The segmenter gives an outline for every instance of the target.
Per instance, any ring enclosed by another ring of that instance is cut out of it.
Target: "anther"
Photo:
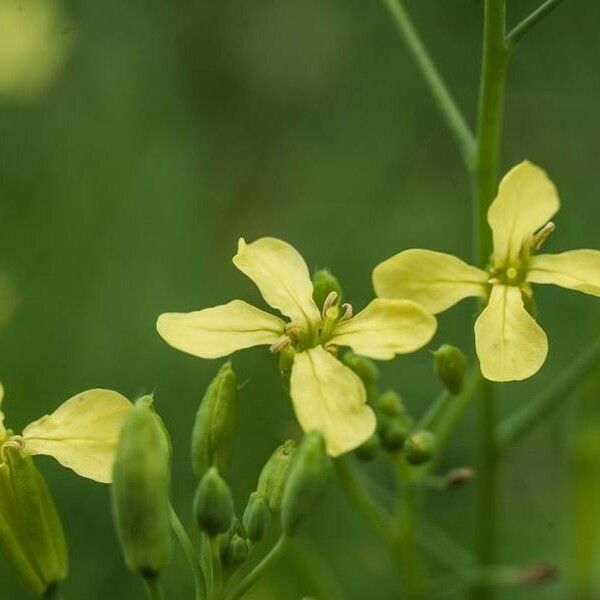
[[[287,335],[282,335],[271,345],[269,349],[271,353],[276,354],[280,352],[280,351],[291,343],[291,338]]]
[[[353,314],[353,309],[352,305],[348,303],[344,303],[343,305],[342,303],[342,309],[344,309],[344,313],[343,314],[339,320],[342,321],[348,320],[352,318]]]
[[[532,244],[531,248],[535,251],[539,250],[544,243],[551,234],[555,231],[556,227],[554,222],[550,221],[543,227],[533,236]]]
[[[329,293],[324,302],[322,310],[322,318],[325,319],[327,315],[328,310],[334,305],[338,298],[337,292],[333,291]]]

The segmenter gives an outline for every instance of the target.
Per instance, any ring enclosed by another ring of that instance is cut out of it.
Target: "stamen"
[[[487,283],[491,285],[495,285],[500,284],[500,279],[496,277],[492,277],[488,279]]]
[[[272,354],[276,354],[292,342],[291,338],[287,335],[283,335],[275,341],[270,347],[269,349]]]
[[[533,236],[531,248],[535,251],[539,250],[544,243],[551,234],[555,231],[556,227],[555,222],[549,222]]]
[[[328,310],[334,305],[338,298],[338,294],[334,291],[329,293],[324,302],[322,310],[322,318],[325,319],[327,314]]]
[[[341,305],[344,310],[343,314],[339,320],[342,321],[348,320],[352,318],[353,314],[353,309],[352,305],[348,303],[345,303]]]

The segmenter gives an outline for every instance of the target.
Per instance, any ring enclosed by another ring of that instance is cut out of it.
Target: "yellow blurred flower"
[[[110,483],[112,475],[112,468],[121,426],[132,405],[125,397],[115,391],[100,389],[92,389],[78,394],[63,403],[56,411],[33,422],[24,429],[22,435],[15,435],[4,427],[4,415],[0,409],[0,462],[2,458],[1,448],[7,444],[16,445],[24,452],[30,455],[48,455],[54,457],[58,462],[82,476],[96,481]],[[0,406],[5,392],[0,383]]]
[[[288,318],[289,322],[240,300],[190,313],[168,313],[160,316],[157,323],[158,332],[166,342],[175,348],[202,358],[215,358],[229,355],[237,350],[259,345],[269,345],[273,354],[291,345],[295,351],[290,382],[290,393],[297,418],[305,433],[318,428],[325,435],[329,454],[336,456],[356,448],[372,435],[376,424],[373,412],[366,404],[366,393],[361,379],[334,356],[337,346],[349,346],[357,353],[377,359],[388,360],[397,354],[415,351],[430,340],[436,329],[436,320],[414,302],[376,299],[354,317],[350,305],[337,306],[335,294],[329,296],[321,312],[313,300],[313,287],[305,261],[291,245],[278,239],[266,237],[249,244],[241,239],[232,263],[256,284],[266,302]]]
[[[546,334],[525,307],[532,299],[531,283],[545,284],[550,283],[600,297],[600,251],[584,249],[553,255],[536,253],[554,228],[550,220],[559,209],[559,198],[555,187],[543,170],[525,160],[510,170],[500,183],[498,194],[488,210],[488,221],[492,230],[494,251],[487,271],[471,266],[451,255],[422,249],[413,249],[402,252],[378,265],[373,272],[373,281],[377,295],[383,298],[403,298],[415,301],[434,314],[445,310],[467,296],[478,296],[487,300],[487,305],[475,323],[476,350],[480,361],[482,374],[489,380],[498,381],[522,380],[535,374],[542,366],[547,356],[548,344]]]
[[[51,81],[65,61],[70,45],[70,37],[67,33],[63,14],[57,0],[0,0],[0,95],[15,96],[28,96],[41,90]]]

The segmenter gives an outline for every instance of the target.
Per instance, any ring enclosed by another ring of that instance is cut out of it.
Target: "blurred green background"
[[[454,146],[381,3],[355,0],[146,1],[48,4],[49,0],[0,0],[0,378],[6,387],[6,423],[17,430],[81,390],[93,387],[113,388],[131,397],[152,390],[175,442],[174,503],[189,524],[194,480],[189,469],[188,442],[192,419],[204,389],[220,363],[192,358],[169,348],[154,331],[155,318],[163,311],[188,311],[242,297],[262,305],[255,288],[231,263],[238,236],[278,235],[301,250],[311,268],[330,266],[357,308],[372,298],[371,267],[403,248],[428,247],[470,258],[470,189]],[[566,3],[523,42],[512,62],[508,87],[503,165],[505,169],[526,157],[545,167],[558,185],[564,205],[548,250],[598,246],[599,66],[598,5]],[[507,590],[503,598],[563,599],[573,571],[572,549],[589,543],[588,560],[600,567],[593,549],[594,525],[573,493],[575,473],[588,470],[573,444],[577,397],[507,456],[502,473],[502,559],[508,565],[550,560],[560,566],[561,580],[543,589]],[[305,542],[247,598],[297,600],[314,592],[308,558],[317,554],[339,580],[349,599],[402,597],[392,561],[339,491],[333,488],[321,510],[305,529]],[[106,486],[89,483],[43,457],[37,461],[49,481],[64,519],[71,550],[71,575],[64,588],[67,599],[143,598],[140,583],[126,572],[112,527]],[[231,478],[240,510],[273,446],[295,431],[294,417],[280,387],[275,364],[263,347],[235,355],[234,365],[242,382],[241,421]],[[407,5],[470,122],[475,109],[480,49],[482,3],[476,0],[412,1]],[[520,406],[551,380],[597,330],[597,302],[585,296],[546,286],[537,293],[541,321],[551,340],[550,358],[540,374],[527,383],[502,387],[504,414]],[[421,414],[439,391],[426,350],[384,365],[384,383],[398,387],[414,414]],[[473,536],[473,485],[457,491],[428,495],[429,518],[469,547]],[[472,307],[466,301],[440,318],[440,329],[429,350],[444,342],[459,344],[472,355]],[[456,432],[442,468],[476,462],[475,405]],[[178,550],[165,580],[170,598],[190,597],[192,581]],[[17,600],[25,597],[0,563],[0,599]],[[508,1],[511,23],[530,12],[539,0]],[[387,486],[385,465],[376,463],[364,468]],[[598,431],[593,403],[583,421],[593,434]]]

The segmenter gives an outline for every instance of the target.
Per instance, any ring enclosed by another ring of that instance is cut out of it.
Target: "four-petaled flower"
[[[469,265],[454,256],[427,250],[413,249],[402,252],[378,265],[373,272],[374,287],[378,296],[384,298],[402,298],[414,300],[434,314],[445,310],[466,297],[477,296],[487,299],[487,305],[475,323],[476,349],[483,375],[489,380],[500,381],[522,380],[536,373],[544,363],[549,349],[546,334],[527,310],[532,300],[531,283],[545,284],[550,283],[600,297],[600,251],[584,249],[553,255],[536,253],[555,226],[550,220],[559,208],[559,198],[555,187],[543,170],[525,160],[510,170],[500,183],[498,194],[488,210],[488,220],[493,236],[493,253],[487,272]]]
[[[114,391],[102,389],[93,389],[80,393],[64,402],[56,411],[33,422],[24,429],[22,435],[15,435],[4,427],[4,415],[0,409],[0,463],[3,459],[2,448],[7,445],[17,446],[22,452],[31,455],[50,455],[64,466],[71,469],[81,476],[100,482],[109,483],[112,478],[112,470],[118,439],[122,425],[132,405],[125,397]],[[0,406],[4,395],[3,389],[0,383]]]
[[[248,244],[241,238],[232,263],[256,284],[266,302],[288,318],[289,322],[240,300],[190,313],[168,313],[160,316],[157,323],[158,332],[166,342],[175,348],[202,358],[226,357],[237,350],[265,344],[274,352],[291,345],[295,350],[290,382],[290,393],[297,419],[305,433],[317,428],[324,433],[329,454],[336,456],[356,448],[373,434],[376,424],[373,412],[366,404],[366,391],[359,377],[334,356],[337,346],[349,346],[358,354],[387,361],[397,354],[415,351],[430,340],[436,329],[436,319],[413,301],[375,299],[362,311],[353,317],[351,305],[336,306],[336,294],[330,294],[321,312],[313,300],[313,287],[305,260],[291,245],[278,239],[266,237]]]

